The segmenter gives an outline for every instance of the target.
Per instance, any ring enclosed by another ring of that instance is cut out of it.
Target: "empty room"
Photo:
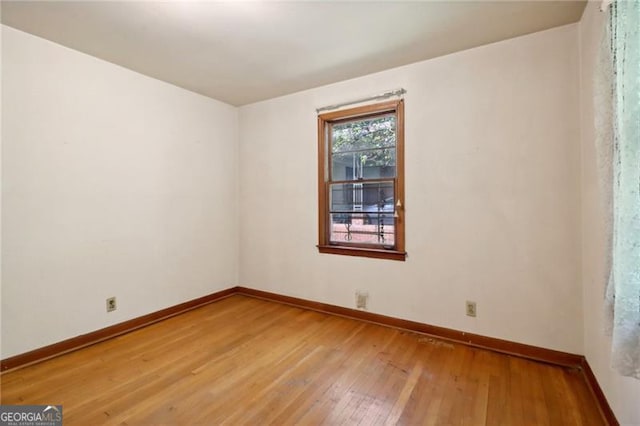
[[[0,425],[422,425],[640,425],[640,1],[25,1],[1,1],[1,246]]]

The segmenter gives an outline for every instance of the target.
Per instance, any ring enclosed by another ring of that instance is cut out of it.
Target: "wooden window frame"
[[[335,254],[405,261],[407,255],[405,248],[405,202],[404,179],[404,101],[400,99],[320,114],[318,118],[318,196],[319,242],[317,246],[320,253]],[[329,175],[329,137],[328,130],[331,124],[355,119],[373,117],[390,113],[394,113],[396,117],[396,163],[395,194],[396,200],[400,201],[400,207],[395,206],[395,211],[397,215],[394,231],[394,247],[389,249],[383,247],[352,244],[330,243],[329,187],[331,183]]]

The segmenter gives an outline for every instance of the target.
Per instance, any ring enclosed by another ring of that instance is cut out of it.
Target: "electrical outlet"
[[[116,301],[116,297],[113,297],[106,299],[106,311],[109,312],[115,311],[117,308]]]
[[[472,317],[476,317],[477,313],[476,306],[476,302],[470,301],[466,301],[466,315]]]
[[[369,296],[367,292],[357,291],[356,292],[356,305],[357,309],[366,310],[367,308],[368,298]]]

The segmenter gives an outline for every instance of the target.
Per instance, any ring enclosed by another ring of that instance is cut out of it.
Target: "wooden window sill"
[[[400,261],[405,261],[406,259],[407,253],[402,251],[355,247],[351,247],[332,245],[317,245],[318,249],[320,253],[345,255],[385,259]]]

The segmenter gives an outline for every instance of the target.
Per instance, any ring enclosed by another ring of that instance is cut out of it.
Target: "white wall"
[[[599,12],[600,1],[591,1],[587,6],[580,23],[581,79],[581,89],[582,173],[582,254],[582,279],[584,295],[584,353],[610,403],[619,421],[623,424],[640,425],[640,381],[622,377],[610,368],[610,340],[605,334],[603,299],[607,276],[605,264],[607,246],[606,239],[605,212],[596,160],[594,117],[594,90],[593,81],[598,50],[605,24],[605,14]]]
[[[582,353],[582,293],[580,281],[580,167],[578,85],[578,26],[570,25],[251,105],[240,108],[240,235],[240,285],[353,308],[356,288],[370,291],[370,311],[574,353]],[[407,262],[319,254],[317,250],[316,107],[400,87],[406,88],[406,178]],[[476,300],[479,316],[473,319],[464,315],[464,300]]]
[[[237,280],[237,109],[13,29],[2,26],[2,62],[2,151],[3,230],[2,241],[2,359],[236,285]],[[110,296],[118,297],[118,311],[106,314],[105,299]]]

